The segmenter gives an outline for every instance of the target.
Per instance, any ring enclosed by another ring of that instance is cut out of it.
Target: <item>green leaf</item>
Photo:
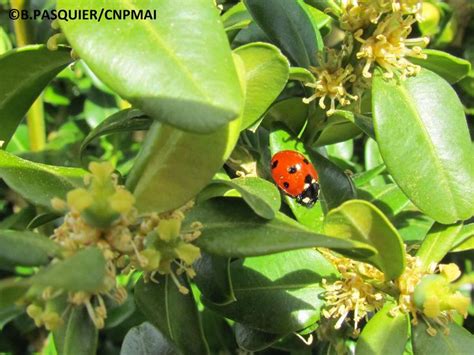
[[[447,326],[450,334],[445,334],[445,330],[434,322],[431,322],[433,328],[435,328],[437,332],[435,336],[432,336],[427,333],[427,324],[423,321],[419,321],[417,325],[412,327],[412,335],[413,351],[414,355],[437,354],[446,354],[459,355],[472,353],[472,349],[474,348],[474,335],[470,334],[470,332],[461,326],[453,322],[449,322]]]
[[[0,55],[1,55],[8,51],[12,49],[12,45],[10,39],[8,35],[3,28],[0,28]]]
[[[60,48],[56,51],[50,51],[43,45],[32,45],[9,51],[0,56],[0,75],[1,79],[0,88],[0,121],[1,125],[0,134],[0,140],[5,142],[2,148],[5,148],[23,117],[35,100],[50,81],[63,69],[72,62],[68,49],[64,48]]]
[[[355,355],[374,355],[378,354],[391,355],[398,355],[403,354],[409,334],[409,318],[406,314],[399,312],[394,316],[390,315],[390,311],[395,305],[391,303],[386,303],[382,309],[375,314],[365,326],[357,341],[356,350]]]
[[[308,151],[311,160],[318,171],[319,177],[319,182],[321,189],[321,199],[327,209],[327,211],[337,207],[346,201],[356,198],[356,190],[351,178],[341,169],[335,164],[325,157],[317,152],[313,148]]]
[[[101,250],[95,247],[91,247],[79,251],[74,255],[40,270],[32,279],[33,284],[46,287],[50,286],[56,289],[61,289],[74,292],[81,291],[93,293],[97,293],[103,289],[106,276],[106,261]]]
[[[23,297],[23,295],[27,292],[31,285],[28,279],[14,278],[4,278],[0,280],[0,309],[12,306]]]
[[[237,190],[245,201],[253,210],[256,214],[263,218],[269,219],[273,219],[280,208],[281,203],[280,194],[275,185],[259,177],[242,177],[230,180],[214,180],[215,183],[226,185]]]
[[[337,237],[344,238],[366,243],[372,246],[377,250],[377,254],[369,257],[366,261],[371,263],[383,271],[387,280],[394,279],[402,274],[406,265],[404,245],[397,231],[382,212],[373,205],[368,202],[361,200],[352,200],[346,202],[339,207],[330,211],[326,217],[324,230],[329,235]]]
[[[212,255],[205,253],[201,253],[201,256],[193,265],[196,275],[193,280],[195,282],[203,296],[208,300],[216,304],[226,304],[235,301],[235,296],[232,287],[230,275],[230,260],[229,258]]]
[[[396,227],[405,243],[410,244],[414,243],[419,244],[423,240],[435,221],[429,217],[418,211],[414,211],[406,210],[408,211],[403,211],[394,218],[393,222],[395,227]]]
[[[276,102],[267,112],[262,122],[262,126],[270,130],[271,130],[273,125],[279,122],[283,123],[287,127],[288,127],[295,136],[300,132],[304,125],[308,116],[308,105],[304,103],[300,97],[293,97]]]
[[[159,283],[153,282],[152,281],[145,283],[142,278],[137,284],[135,288],[135,298],[138,306],[149,322],[153,324],[161,333],[164,336],[172,342],[185,354],[208,354],[209,350],[203,334],[203,332],[195,302],[192,293],[185,295],[179,292],[177,287],[173,282],[169,275],[165,275],[158,278]],[[182,285],[189,288],[189,284],[185,278],[181,276],[177,276]]]
[[[20,315],[24,313],[24,308],[16,305],[11,305],[9,306],[0,308],[0,331],[2,331],[5,325]]]
[[[367,186],[358,190],[358,197],[372,203],[391,219],[401,212],[404,208],[410,204],[410,202],[396,184],[389,184],[381,186]]]
[[[268,221],[254,214],[242,200],[226,198],[208,200],[194,207],[186,216],[183,228],[195,221],[203,223],[202,234],[194,243],[209,254],[231,257],[258,256],[289,250],[316,247],[324,247],[336,250],[347,255],[364,256],[372,255],[373,251],[370,247],[364,244],[340,238],[330,237],[312,232],[292,219],[281,213],[277,213],[275,218]]]
[[[356,187],[360,187],[370,183],[374,185],[378,185],[380,184],[385,185],[385,183],[381,174],[387,170],[385,164],[381,164],[373,168],[360,173],[354,174],[352,177],[354,183]],[[382,180],[378,180],[379,177]],[[377,179],[377,182],[374,181]],[[360,191],[357,193],[360,194]]]
[[[471,65],[469,61],[456,57],[446,52],[432,49],[424,49],[423,53],[427,55],[427,59],[423,59],[411,57],[410,61],[427,69],[437,74],[452,84],[457,82],[466,76],[469,72],[471,68]]]
[[[227,320],[221,317],[216,313],[204,308],[204,310],[200,313],[206,338],[210,349],[211,354],[233,354],[238,347],[235,340],[234,332]]]
[[[148,130],[152,122],[150,118],[145,115],[140,111],[136,109],[125,109],[110,116],[93,129],[86,137],[81,144],[79,155],[82,156],[86,147],[94,140],[102,136],[122,132],[128,132],[138,130]]]
[[[353,123],[355,125],[369,137],[374,139],[375,135],[373,124],[371,117],[365,115],[350,111],[342,110],[336,110],[331,117],[331,119],[338,117],[346,120]]]
[[[244,325],[240,323],[236,323],[234,327],[235,329],[235,335],[238,346],[242,349],[249,352],[254,352],[261,351],[269,347],[280,339],[283,336],[280,334],[273,334],[264,332]]]
[[[244,76],[245,84],[245,100],[244,111],[242,117],[242,129],[248,128],[261,117],[284,88],[287,82],[289,75],[289,64],[287,59],[281,53],[279,49],[272,45],[267,43],[252,43],[238,48],[233,52],[242,60],[245,70]]]
[[[221,19],[225,29],[227,32],[238,29],[245,28],[253,21],[245,6],[241,1],[227,10],[222,14]]]
[[[151,324],[147,322],[145,322],[140,325],[132,328],[128,331],[123,340],[122,346],[120,351],[120,355],[149,355],[156,354],[171,355],[179,353],[175,346],[171,343]]]
[[[231,275],[237,301],[227,305],[221,306],[209,304],[203,300],[206,306],[225,317],[264,332],[279,334],[287,334],[307,327],[318,321],[320,317],[320,309],[325,304],[321,298],[324,291],[320,284],[323,278],[331,280],[337,278],[337,272],[334,266],[315,250],[300,250],[259,257],[247,258],[243,260],[237,260],[231,263]]]
[[[374,76],[372,91],[375,132],[382,156],[389,172],[402,190],[421,211],[441,223],[448,224],[471,217],[474,213],[474,154],[461,103],[454,90],[442,78],[427,70],[422,70],[417,76],[398,83],[394,80],[386,81],[379,72]]]
[[[64,324],[57,329],[53,333],[54,340],[56,345],[56,349],[59,355],[75,355],[79,354],[84,355],[92,355],[96,354],[98,342],[98,330],[94,325],[85,307],[83,306],[75,306],[70,308],[64,317]]]
[[[345,141],[356,137],[361,134],[361,129],[356,125],[350,121],[345,118],[334,114],[328,121],[317,139],[312,145],[317,146],[323,146],[337,143]]]
[[[136,199],[136,206],[140,212],[164,212],[181,206],[196,196],[198,192],[204,188],[227,159],[234,147],[240,132],[240,120],[236,120],[227,126],[207,135],[188,133],[166,125],[156,122],[151,126],[146,137],[136,161],[127,179],[127,186],[129,190],[133,191]]]
[[[291,67],[289,73],[289,80],[295,80],[299,81],[303,83],[314,83],[316,79],[315,78],[313,74],[308,70],[304,68],[298,67]]]
[[[26,199],[36,204],[50,207],[50,202],[53,197],[65,198],[68,191],[83,185],[83,178],[86,173],[84,170],[76,168],[60,167],[32,162],[25,160],[1,150],[0,151],[0,176],[8,186],[17,192]]]
[[[318,30],[314,28],[310,17],[299,2],[295,1],[279,0],[245,0],[244,2],[248,10],[255,21],[263,30],[268,37],[289,57],[291,61],[301,67],[307,68],[311,65],[317,65],[316,53],[323,48],[323,43],[322,38]]]
[[[59,0],[56,8],[73,11],[86,8],[100,12],[104,7],[108,10],[148,11],[156,13],[156,20],[147,19],[139,21],[129,18],[125,20],[89,21],[74,20],[60,21],[61,28],[74,49],[100,79],[121,96],[151,117],[184,130],[203,133],[209,133],[237,118],[240,114],[243,103],[242,92],[226,35],[213,2],[208,0],[182,0],[151,2],[135,1],[117,2],[81,0],[77,1]]]
[[[416,254],[420,259],[423,267],[428,268],[431,263],[439,263],[442,259],[453,247],[463,227],[463,223],[460,222],[452,225],[444,225],[437,223],[434,224],[425,238]]]
[[[0,268],[8,268],[16,266],[36,266],[48,264],[51,258],[59,253],[60,249],[59,245],[45,236],[35,233],[26,231],[0,230]]]

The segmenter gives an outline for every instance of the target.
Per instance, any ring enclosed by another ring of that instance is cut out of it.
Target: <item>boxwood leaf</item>
[[[422,70],[419,74],[404,81],[385,80],[379,72],[373,79],[372,97],[375,131],[381,154],[389,172],[402,190],[421,211],[441,223],[448,224],[471,217],[474,213],[474,154],[461,102],[449,84],[437,75],[427,70]]]
[[[203,223],[202,234],[195,243],[205,251],[211,254],[230,257],[238,257],[264,255],[287,250],[316,247],[325,247],[337,250],[342,253],[357,256],[366,256],[373,255],[373,249],[366,244],[341,238],[331,237],[313,232],[292,219],[281,213],[277,213],[276,217],[271,220],[266,220],[254,214],[241,199],[229,198],[207,200],[194,207],[186,216],[183,228],[195,221]]]
[[[323,41],[318,29],[313,26],[310,16],[305,11],[300,3],[296,1],[278,0],[245,0],[244,2],[252,17],[270,39],[273,42],[289,57],[291,61],[301,67],[307,68],[311,65],[317,65],[316,53],[323,48]]]
[[[120,355],[134,355],[138,354],[145,355],[159,354],[168,355],[174,355],[179,353],[175,346],[170,342],[151,324],[147,322],[145,322],[137,326],[131,328],[126,334],[121,347]]]
[[[23,295],[27,292],[31,285],[31,281],[27,279],[15,278],[3,278],[0,282],[0,308],[2,309],[13,305],[20,300]]]
[[[56,289],[61,289],[69,291],[81,291],[94,293],[102,290],[106,273],[106,261],[101,251],[95,247],[91,247],[79,251],[74,255],[40,270],[32,279],[33,284],[46,287],[50,286]]]
[[[448,323],[449,334],[447,334],[442,327],[433,322],[431,324],[437,331],[436,335],[432,336],[427,333],[427,324],[421,320],[417,325],[412,327],[412,337],[413,351],[414,355],[437,354],[471,354],[474,347],[474,337],[468,330],[453,322]]]
[[[425,238],[422,243],[416,254],[421,260],[423,266],[426,268],[432,263],[439,263],[442,259],[452,248],[456,243],[458,236],[462,230],[463,222],[459,222],[451,225],[444,225],[437,223],[434,224]]]
[[[0,230],[0,268],[8,268],[16,266],[37,266],[49,264],[50,259],[58,254],[60,250],[59,245],[47,237],[37,233],[26,231]]]
[[[411,203],[396,184],[387,184],[380,186],[366,186],[358,190],[358,196],[363,199],[372,203],[382,211],[386,215],[390,218],[392,218],[401,212],[404,208]]]
[[[346,202],[339,207],[330,211],[326,217],[324,230],[326,234],[341,238],[345,238],[367,243],[376,249],[378,253],[366,259],[382,271],[383,271],[387,280],[393,279],[401,275],[405,268],[406,263],[404,245],[397,231],[382,212],[369,202],[361,200],[352,200]]]
[[[135,290],[135,298],[139,308],[148,320],[151,323],[160,331],[162,335],[172,342],[185,354],[208,354],[209,350],[204,336],[197,309],[192,293],[185,295],[179,292],[177,286],[174,284],[169,275],[165,275],[158,278],[159,283],[153,282],[152,281],[145,283],[142,278],[137,284]],[[178,276],[181,284],[190,288],[186,279],[182,276]]]
[[[230,180],[214,180],[215,183],[226,185],[237,190],[245,201],[253,210],[258,216],[268,219],[273,219],[280,208],[281,201],[279,192],[275,185],[261,178],[248,176],[250,177],[242,177]]]
[[[65,198],[68,191],[82,185],[83,183],[83,178],[86,173],[83,169],[76,168],[60,167],[32,162],[23,159],[4,151],[0,150],[0,176],[8,186],[33,203],[49,207],[51,199],[55,197]]]
[[[250,352],[254,352],[261,351],[269,347],[283,337],[281,334],[277,334],[267,333],[244,325],[240,323],[235,323],[234,329],[235,333],[236,340],[239,347],[244,350]]]
[[[79,354],[88,355],[92,355],[96,354],[98,342],[98,330],[94,325],[85,307],[83,306],[74,306],[67,311],[64,317],[64,324],[54,331],[53,336],[56,346],[56,350],[59,355],[74,355]]]
[[[284,88],[289,76],[289,64],[287,59],[281,53],[279,49],[269,43],[253,43],[237,48],[234,52],[242,61],[245,71],[244,75],[245,85],[245,98],[244,111],[242,117],[242,130],[250,126],[261,117]]]
[[[375,314],[365,326],[357,341],[356,350],[355,355],[373,355],[378,354],[395,355],[399,355],[403,353],[408,339],[410,323],[409,322],[409,317],[400,311],[396,316],[392,316],[389,312],[395,305],[392,303],[386,303],[382,309]]]
[[[80,148],[80,156],[82,156],[86,147],[94,140],[102,136],[122,132],[128,132],[138,130],[146,130],[150,127],[152,120],[142,112],[139,110],[130,108],[128,109],[122,110],[110,116],[103,121],[90,132],[83,141]]]
[[[331,280],[337,278],[337,272],[334,266],[315,250],[299,250],[259,257],[247,258],[243,260],[237,260],[231,263],[231,270],[232,280],[237,301],[226,305],[220,306],[209,304],[203,299],[206,306],[225,317],[264,332],[279,334],[287,334],[307,327],[318,321],[320,317],[320,310],[324,303],[321,297],[324,290],[320,284],[323,278]]]
[[[136,206],[140,212],[164,212],[181,206],[191,199],[208,184],[214,175],[222,166],[234,148],[240,133],[240,119],[235,121],[211,134],[197,134],[185,132],[156,121],[150,128],[134,165],[127,179],[126,184],[129,190],[133,191],[136,199]]]
[[[447,81],[452,84],[457,82],[466,76],[469,72],[471,68],[471,65],[469,61],[456,57],[446,52],[432,49],[424,49],[423,53],[427,55],[427,59],[422,59],[411,57],[410,61],[434,72],[439,75]]]
[[[9,51],[0,56],[0,75],[1,79],[0,88],[0,121],[1,125],[0,134],[0,140],[5,142],[2,148],[5,148],[25,114],[38,96],[51,80],[72,61],[68,48],[60,48],[56,51],[50,51],[43,45],[32,45]]]
[[[100,22],[75,20],[60,21],[61,28],[74,49],[100,79],[121,96],[153,118],[188,131],[209,133],[237,118],[240,114],[243,103],[242,92],[226,35],[213,2],[208,0],[182,0],[151,2],[136,1],[118,2],[80,0],[75,2],[60,0],[57,4],[58,8],[71,11],[86,8],[100,12],[104,7],[109,10],[149,11],[156,14],[156,20],[147,19],[140,21],[133,19],[109,20]]]
[[[230,272],[230,258],[212,255],[202,252],[200,257],[193,265],[196,275],[194,281],[198,287],[202,295],[212,302],[218,304],[226,304],[235,301],[235,296],[232,287]]]

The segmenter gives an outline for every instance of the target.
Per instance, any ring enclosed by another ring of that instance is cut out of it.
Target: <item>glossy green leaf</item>
[[[81,291],[95,293],[103,289],[106,275],[106,261],[101,251],[95,247],[89,247],[78,252],[74,255],[40,270],[32,279],[33,284],[46,287],[50,286],[56,289],[61,289],[69,291]]]
[[[273,334],[264,332],[244,325],[240,323],[236,323],[234,327],[235,335],[237,343],[241,349],[250,352],[255,352],[263,350],[269,347],[273,344],[279,340],[282,336],[281,334]]]
[[[348,121],[353,123],[355,125],[369,137],[374,139],[375,135],[373,124],[371,117],[361,114],[356,113],[351,111],[343,110],[336,110],[331,118],[332,119],[337,117],[342,118]]]
[[[370,202],[380,209],[387,217],[392,218],[401,212],[404,208],[410,204],[410,202],[396,184],[388,184],[381,186],[367,186],[358,190],[358,197]]]
[[[305,4],[306,3],[312,6],[321,11],[326,12],[329,14],[333,14],[337,15],[340,14],[341,10],[340,6],[338,5],[336,1],[330,0],[305,0]],[[327,10],[330,9],[330,11]]]
[[[50,259],[58,254],[60,250],[59,245],[45,236],[28,231],[0,230],[0,268],[5,268],[17,266],[34,266],[45,265],[49,263]]]
[[[444,329],[434,322],[430,322],[437,332],[435,336],[432,336],[427,333],[427,324],[423,321],[419,321],[417,325],[412,327],[412,337],[413,351],[414,355],[439,354],[450,354],[455,355],[468,354],[472,353],[472,349],[474,348],[474,335],[461,326],[453,322],[448,323],[449,334],[446,334]]]
[[[0,55],[1,55],[8,51],[12,49],[12,44],[8,35],[3,28],[0,28]]]
[[[279,49],[272,45],[267,43],[253,43],[237,48],[234,52],[242,61],[245,71],[244,75],[245,85],[245,100],[244,109],[242,117],[242,130],[250,126],[261,117],[284,88],[289,76],[289,64],[287,59],[281,53]]]
[[[133,0],[125,2],[117,2],[81,0],[77,1],[59,0],[56,7],[72,11],[85,8],[101,13],[102,8],[109,10],[139,10],[156,12],[156,20],[147,19],[139,21],[129,18],[125,20],[87,21],[76,20],[60,21],[61,28],[74,49],[100,79],[121,96],[153,118],[185,130],[204,133],[209,133],[237,118],[240,114],[243,103],[241,88],[225,32],[220,21],[218,12],[213,2],[208,0],[182,0],[151,2]]]
[[[68,49],[64,48],[60,48],[56,51],[50,51],[43,45],[35,45],[33,46],[28,46],[6,52],[0,58],[0,77],[2,78],[0,84],[0,121],[1,125],[0,134],[0,140],[5,142],[2,148],[5,148],[23,117],[35,100],[50,81],[63,69],[72,62]]]
[[[16,156],[0,150],[0,176],[8,186],[33,203],[45,206],[50,206],[50,202],[53,197],[65,198],[67,191],[83,185],[83,178],[86,172],[82,169],[74,168],[60,167],[36,163],[22,159]]]
[[[193,222],[198,221],[203,223],[202,234],[195,242],[201,249],[211,254],[230,257],[239,257],[263,255],[289,250],[316,247],[324,247],[333,249],[345,254],[360,256],[372,255],[373,250],[364,244],[340,238],[334,238],[315,233],[283,214],[278,212],[274,219],[268,221],[254,214],[242,200],[225,198],[205,201],[192,209],[186,216],[184,228]]]
[[[181,206],[197,195],[210,181],[214,175],[227,159],[236,143],[240,132],[240,120],[236,120],[226,127],[207,135],[188,133],[157,122],[152,125],[149,130],[136,161],[127,179],[127,187],[133,192],[136,199],[136,206],[140,212],[164,212]]]
[[[364,165],[366,170],[370,170],[378,166],[383,165],[384,170],[386,170],[386,167],[380,153],[379,147],[375,139],[369,138],[366,142],[364,148]],[[387,182],[391,181],[388,177],[384,176],[380,176],[370,181],[370,184],[374,186],[379,186],[387,184]]]
[[[373,168],[360,173],[354,174],[352,177],[354,183],[356,187],[360,187],[370,183],[374,185],[381,185],[379,184],[385,185],[385,183],[381,174],[387,170],[385,164],[381,164]],[[382,180],[378,180],[379,177]],[[375,181],[377,178],[377,182]]]
[[[98,342],[98,331],[90,318],[90,317],[85,306],[74,306],[67,311],[64,317],[64,323],[57,329],[53,333],[55,343],[57,352],[60,355],[75,355],[79,354],[84,355],[92,355],[96,354]]]
[[[245,6],[242,2],[239,2],[226,11],[222,14],[221,19],[222,22],[226,31],[227,32],[232,31],[238,29],[246,28],[252,21],[252,19]]]
[[[138,306],[149,322],[153,324],[161,333],[164,336],[176,345],[183,353],[200,355],[209,353],[208,346],[204,337],[203,332],[195,302],[192,293],[185,295],[179,292],[177,287],[174,283],[169,275],[158,277],[159,283],[150,281],[146,283],[141,279],[136,286],[135,291],[135,298]],[[178,276],[180,283],[189,288],[187,280],[183,276]]]
[[[205,336],[209,346],[211,354],[232,354],[238,347],[235,340],[234,332],[227,320],[221,317],[216,313],[215,313],[205,308],[200,314],[202,321]]]
[[[204,303],[211,309],[225,317],[264,332],[279,334],[287,334],[307,327],[318,321],[320,317],[320,310],[324,303],[321,297],[324,290],[320,284],[323,278],[330,280],[337,278],[337,272],[334,266],[315,250],[300,250],[259,257],[248,258],[232,262],[231,267],[232,280],[237,301],[224,306]]]
[[[406,314],[399,312],[394,316],[390,315],[390,311],[395,305],[391,303],[386,303],[384,307],[375,314],[365,326],[357,341],[356,350],[355,355],[374,355],[378,354],[393,355],[398,355],[403,354],[409,334],[409,318]]]
[[[423,267],[428,268],[431,263],[439,263],[442,259],[453,247],[458,236],[462,229],[463,224],[461,222],[451,225],[445,225],[437,223],[434,224],[425,238],[416,254],[420,259]]]
[[[170,342],[151,324],[147,322],[145,322],[130,329],[123,340],[122,346],[120,351],[120,355],[173,355],[178,354],[178,351],[174,345]]]
[[[235,301],[235,296],[232,287],[230,272],[230,258],[212,255],[205,253],[201,253],[201,256],[193,265],[196,275],[193,280],[198,287],[202,295],[208,300],[216,304],[226,304]]]
[[[393,219],[393,223],[395,227],[396,227],[405,243],[410,244],[414,243],[419,244],[425,237],[435,221],[429,217],[418,211],[413,211],[407,210],[400,213]]]
[[[251,15],[257,24],[262,28],[265,33],[290,59],[294,63],[301,67],[307,68],[311,65],[317,65],[316,53],[323,48],[322,38],[318,30],[314,28],[310,17],[303,8],[301,3],[296,1],[278,0],[245,0],[244,2]]]
[[[268,110],[262,122],[262,126],[270,130],[275,123],[280,122],[290,129],[295,136],[299,134],[305,123],[308,116],[309,106],[303,102],[300,97],[294,97],[286,99],[277,102]]]
[[[0,309],[6,308],[11,306],[21,299],[22,296],[27,292],[31,285],[28,279],[15,278],[4,278],[0,280]]]
[[[330,118],[325,126],[316,140],[312,145],[317,146],[323,146],[337,143],[345,141],[356,137],[362,133],[358,126],[346,119],[334,115],[330,117]]]
[[[471,68],[471,65],[469,61],[456,57],[446,52],[432,49],[424,49],[423,53],[427,55],[427,59],[422,59],[411,57],[410,61],[432,71],[440,76],[450,83],[452,84],[457,82],[466,76],[469,72]]]
[[[441,223],[447,224],[468,218],[474,214],[474,154],[462,106],[454,90],[442,78],[427,70],[422,70],[416,77],[412,77],[402,82],[384,79],[380,73],[374,76],[372,91],[375,130],[381,153],[388,170],[400,188],[421,211]]]
[[[122,132],[128,132],[138,130],[146,130],[150,127],[152,120],[140,111],[136,109],[125,109],[110,116],[93,129],[86,137],[83,141],[80,148],[80,155],[82,156],[86,147],[94,140],[102,136]]]
[[[315,78],[313,74],[308,70],[304,68],[298,67],[291,67],[289,73],[289,80],[295,80],[300,81],[303,83],[314,83],[316,79]]]
[[[258,216],[268,219],[273,219],[280,208],[281,202],[280,195],[275,185],[259,177],[241,177],[230,180],[215,180],[217,183],[226,185],[238,191],[242,197]]]
[[[368,202],[361,200],[352,200],[346,202],[339,207],[330,211],[326,217],[324,231],[329,235],[364,242],[372,246],[377,250],[378,253],[366,259],[371,263],[383,271],[387,280],[393,279],[401,275],[405,268],[406,263],[404,245],[397,231],[382,212],[373,205]]]

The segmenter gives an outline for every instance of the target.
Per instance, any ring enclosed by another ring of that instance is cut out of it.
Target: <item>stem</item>
[[[40,95],[35,101],[26,115],[27,120],[28,132],[30,143],[30,147],[32,151],[39,151],[44,149],[46,141],[46,135],[44,119],[44,114],[42,98]],[[33,33],[30,24],[32,23],[27,20],[17,19],[13,23],[16,39],[17,47],[21,47],[33,43]],[[10,0],[11,9],[16,9],[21,12],[25,8],[26,2],[25,0]]]

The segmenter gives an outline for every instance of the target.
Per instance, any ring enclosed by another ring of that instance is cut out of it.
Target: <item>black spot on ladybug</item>
[[[271,168],[274,169],[278,166],[278,160],[276,160],[272,162]]]
[[[296,197],[297,202],[304,206],[308,208],[310,208],[317,202],[319,193],[319,185],[315,182],[311,182],[312,180],[310,176],[310,181],[306,186],[303,192],[299,195]],[[307,180],[309,175],[304,179]]]
[[[309,174],[307,175],[306,175],[305,179],[305,183],[310,184],[311,184],[313,179],[311,175]]]
[[[298,170],[296,166],[290,166],[288,169],[288,173],[291,174],[293,174],[297,172],[297,170]]]
[[[283,185],[285,188],[289,188],[290,184],[288,182],[284,182]]]
[[[304,157],[303,162],[308,165],[309,163],[309,161],[305,158]]]

